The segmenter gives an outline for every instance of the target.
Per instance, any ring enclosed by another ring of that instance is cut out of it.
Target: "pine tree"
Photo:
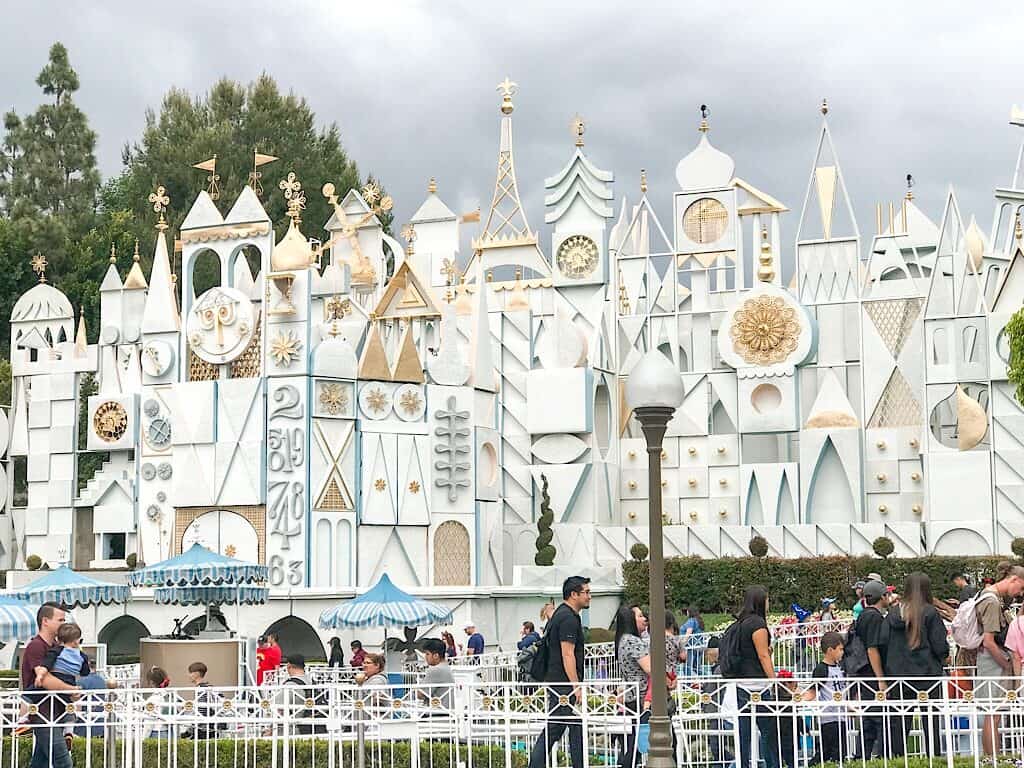
[[[550,505],[551,500],[548,492],[548,481],[545,474],[541,474],[542,492],[540,509],[541,515],[537,522],[538,532],[536,547],[535,564],[539,566],[552,566],[556,555],[556,548],[551,544],[553,537],[552,525],[555,518]]]

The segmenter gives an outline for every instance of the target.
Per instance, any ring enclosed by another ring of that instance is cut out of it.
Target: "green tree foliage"
[[[882,558],[886,558],[893,554],[895,547],[894,543],[890,538],[882,536],[877,538],[873,541],[872,548],[875,554]]]
[[[1004,330],[1009,349],[1009,360],[1007,374],[1009,382],[1014,385],[1016,398],[1020,403],[1024,403],[1024,308],[1016,312],[1007,323]]]
[[[748,549],[752,556],[760,558],[767,556],[769,549],[768,541],[763,536],[753,536],[748,544]]]
[[[645,561],[648,557],[649,553],[649,548],[644,544],[640,542],[635,542],[630,548],[630,554],[633,558],[635,560],[639,562]]]
[[[554,517],[551,507],[551,501],[548,491],[549,484],[546,476],[542,473],[542,493],[540,509],[541,513],[537,523],[538,535],[535,546],[536,546],[535,564],[539,566],[552,566],[556,555],[556,548],[551,544],[553,537],[552,526]]]

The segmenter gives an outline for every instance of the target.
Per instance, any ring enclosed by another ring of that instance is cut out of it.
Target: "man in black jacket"
[[[860,700],[874,700],[878,691],[886,691],[885,668],[886,640],[884,611],[886,607],[887,589],[880,581],[868,580],[863,587],[864,606],[852,629],[867,650],[867,663],[852,673],[857,679],[854,684],[854,691]],[[878,710],[869,707],[862,720],[860,747],[854,760],[869,760],[876,749],[879,754],[886,754],[883,742],[883,730],[886,723],[881,715],[871,713]]]

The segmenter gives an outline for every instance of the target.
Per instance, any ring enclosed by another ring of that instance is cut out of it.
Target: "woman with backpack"
[[[615,645],[616,657],[623,680],[626,684],[624,703],[626,714],[634,718],[641,714],[643,693],[647,690],[650,671],[650,657],[648,645],[640,636],[634,610],[628,606],[621,606],[616,613],[615,626]],[[619,759],[619,768],[633,768],[637,763],[637,730],[640,722],[646,723],[646,718],[632,721],[635,725],[627,737]]]
[[[891,606],[885,618],[888,641],[884,668],[886,679],[890,681],[889,695],[902,700],[916,700],[923,691],[929,699],[941,699],[943,671],[949,655],[946,626],[933,603],[929,576],[921,572],[908,574],[900,604]],[[895,718],[891,750],[892,756],[902,756],[905,752],[905,742],[913,721],[913,713],[907,713]],[[921,719],[926,730],[929,755],[941,754],[940,718],[935,714]]]
[[[764,586],[754,585],[746,588],[741,609],[734,623],[727,628],[721,638],[719,648],[719,662],[723,677],[746,681],[737,684],[736,692],[739,726],[740,768],[755,768],[751,758],[754,735],[754,720],[760,734],[765,768],[779,768],[778,724],[775,717],[764,713],[763,708],[751,703],[752,693],[758,693],[762,700],[770,698],[769,682],[757,683],[758,679],[766,681],[777,678],[771,654],[770,637],[767,624],[768,594]]]

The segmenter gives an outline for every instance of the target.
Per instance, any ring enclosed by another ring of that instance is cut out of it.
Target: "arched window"
[[[434,565],[434,585],[439,586],[468,586],[471,582],[470,541],[467,529],[458,521],[446,521],[437,528],[434,535],[433,557]]]
[[[112,620],[101,629],[97,637],[97,641],[107,645],[107,663],[112,664],[118,664],[137,663],[140,655],[140,640],[150,636],[149,630],[143,623],[133,616],[123,615]]]
[[[319,661],[323,662],[327,660],[324,647],[317,632],[308,622],[294,615],[290,615],[273,622],[262,634],[274,633],[278,636],[279,644],[289,654],[297,653],[305,656],[307,662],[312,661]]]

